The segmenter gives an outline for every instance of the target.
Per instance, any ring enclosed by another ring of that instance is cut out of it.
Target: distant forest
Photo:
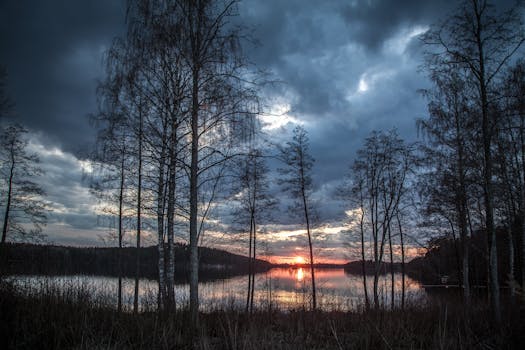
[[[16,274],[42,274],[46,275],[65,274],[90,274],[94,275],[119,276],[119,248],[115,247],[93,248],[87,248],[26,244],[7,244],[6,251],[7,255],[9,272]],[[199,247],[201,280],[225,278],[248,273],[249,257],[233,254],[222,250]],[[140,248],[141,263],[140,268],[140,277],[152,279],[158,279],[158,268],[156,264],[158,260],[158,250],[156,246]],[[188,266],[189,258],[188,247],[177,243],[175,247],[177,259],[175,266],[175,280],[180,284],[188,281]],[[136,247],[126,247],[120,249],[121,259],[120,272],[123,277],[134,278],[136,274]],[[257,272],[270,270],[271,264],[265,261],[257,259],[254,266]]]
[[[45,245],[8,243],[6,251],[8,262],[8,272],[12,274],[35,274],[50,275],[83,274],[119,277],[118,259],[119,247],[96,247],[86,248]],[[461,286],[460,247],[457,240],[445,237],[432,239],[426,255],[415,258],[406,264],[406,274],[424,285],[443,285],[442,277],[447,276],[446,284]],[[219,249],[199,247],[201,281],[227,278],[249,273],[249,257],[230,253]],[[471,282],[473,286],[486,286],[488,266],[485,253],[486,235],[481,231],[476,233],[469,243],[472,248],[470,270]],[[158,280],[158,270],[155,264],[158,260],[158,250],[156,246],[140,248],[141,262],[140,277]],[[175,271],[175,279],[179,284],[188,282],[189,264],[188,246],[177,243],[176,248],[177,259]],[[501,258],[500,271],[500,285],[508,287],[508,278],[504,271],[509,271],[508,260],[502,257],[508,256],[508,236],[503,234],[505,229],[498,229],[498,254]],[[136,247],[124,247],[121,252],[121,272],[123,277],[134,278],[136,274]],[[273,268],[308,268],[310,264],[274,264],[257,258],[254,269],[256,273],[266,272]],[[362,261],[353,261],[345,264],[315,264],[316,268],[343,268],[347,274],[362,275]],[[402,263],[383,262],[379,270],[381,274],[387,274],[392,270],[398,273],[402,271]],[[376,267],[372,260],[366,260],[365,269],[367,275],[374,275]],[[516,259],[514,268],[518,277],[516,282],[521,283],[521,268]]]

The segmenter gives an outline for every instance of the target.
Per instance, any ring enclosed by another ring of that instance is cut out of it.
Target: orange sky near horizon
[[[297,254],[292,255],[260,255],[256,258],[268,261],[268,262],[275,264],[283,264],[298,265],[305,264],[309,263],[309,257]],[[314,255],[314,262],[317,264],[346,264],[357,259],[353,259],[330,258],[322,257],[316,258]],[[427,250],[423,248],[411,247],[405,247],[405,261],[408,262],[413,259],[420,256],[424,255]],[[367,259],[371,259],[371,257],[367,255]]]
[[[274,264],[283,264],[298,265],[310,263],[308,258],[296,255],[287,256],[267,255],[262,255],[257,258],[270,262]],[[347,259],[335,259],[321,258],[317,259],[313,258],[315,263],[331,264],[345,264],[350,261]]]

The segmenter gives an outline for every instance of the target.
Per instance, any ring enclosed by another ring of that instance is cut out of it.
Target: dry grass
[[[0,349],[61,349],[65,348],[84,349],[260,349],[518,349],[525,348],[525,325],[523,321],[524,310],[521,304],[506,308],[505,321],[500,330],[496,330],[486,307],[482,304],[475,305],[467,312],[457,301],[449,302],[442,301],[422,306],[411,306],[403,311],[372,310],[365,312],[322,312],[266,310],[249,315],[235,309],[221,310],[201,314],[199,334],[193,337],[189,333],[189,315],[185,309],[167,315],[151,311],[140,312],[137,316],[130,313],[118,313],[105,299],[89,297],[89,291],[78,289],[61,291],[51,288],[45,289],[38,295],[23,293],[6,284],[0,284]]]

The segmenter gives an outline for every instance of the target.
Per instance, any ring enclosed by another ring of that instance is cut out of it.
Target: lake
[[[299,309],[304,308],[309,309],[311,305],[311,282],[309,268],[274,268],[266,272],[255,275],[254,307],[265,309],[269,307],[285,310]],[[364,294],[361,275],[348,274],[342,269],[316,269],[317,296],[319,309],[326,311],[345,311],[356,310],[364,305]],[[115,306],[117,302],[118,278],[114,277],[81,275],[59,276],[25,275],[15,275],[8,278],[19,288],[29,293],[37,293],[46,287],[61,290],[73,289],[87,291],[93,299],[100,298]],[[231,278],[199,283],[199,294],[202,312],[216,309],[235,308],[241,309],[245,307],[248,276],[239,276]],[[142,310],[155,308],[158,285],[157,280],[139,279],[139,301]],[[406,300],[419,303],[427,297],[420,283],[406,276],[405,280]],[[133,306],[134,287],[135,279],[123,278],[123,299],[124,307],[129,310]],[[381,302],[388,307],[390,303],[390,275],[386,274],[380,277],[379,289]],[[186,305],[189,299],[189,286],[185,284],[177,284],[175,290],[177,308]],[[401,299],[401,274],[395,274],[396,304]],[[372,297],[372,276],[367,277],[369,296]]]

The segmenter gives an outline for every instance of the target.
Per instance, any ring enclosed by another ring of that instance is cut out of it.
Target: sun
[[[294,260],[294,264],[298,265],[305,264],[306,262],[304,258],[300,256],[295,256],[293,262]]]

